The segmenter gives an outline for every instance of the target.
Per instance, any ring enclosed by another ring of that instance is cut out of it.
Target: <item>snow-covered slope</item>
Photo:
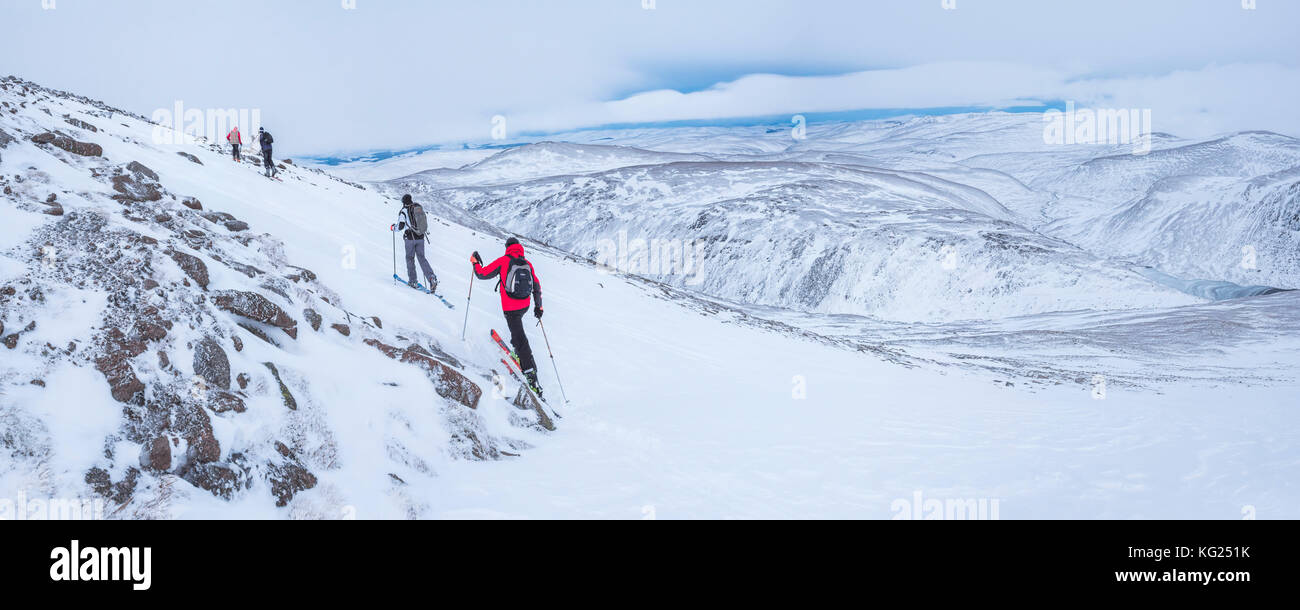
[[[201,145],[162,143],[152,140],[153,126],[135,117],[14,81],[3,82],[0,128],[10,137],[0,154],[4,200],[0,316],[7,339],[3,369],[4,460],[0,460],[0,486],[6,497],[87,497],[92,491],[109,499],[120,517],[253,516],[343,517],[354,511],[370,517],[430,516],[428,496],[409,491],[428,483],[449,461],[502,459],[530,448],[554,426],[548,415],[516,409],[493,385],[492,349],[458,342],[461,317],[425,295],[392,287],[387,227],[395,207],[388,200],[325,175],[285,165],[282,183],[262,177],[252,162],[240,164]],[[486,337],[487,317],[472,329]]]
[[[585,226],[558,215],[524,238],[546,290],[546,329],[569,398],[558,419],[514,407],[516,385],[491,379],[501,353],[485,337],[502,319],[488,285],[475,286],[466,342],[459,339],[472,250],[497,254],[507,233],[459,206],[418,195],[434,216],[430,257],[456,310],[393,283],[390,233],[397,203],[383,194],[287,163],[279,183],[203,144],[154,143],[152,124],[103,105],[10,80],[0,86],[0,353],[0,497],[106,498],[110,517],[332,518],[495,517],[689,518],[802,517],[891,518],[918,493],[938,501],[997,500],[1000,517],[1238,517],[1248,504],[1263,518],[1296,516],[1300,498],[1291,482],[1300,460],[1294,403],[1299,346],[1293,293],[1227,303],[1124,312],[1078,312],[956,324],[903,325],[850,315],[826,316],[743,305],[600,269],[592,261],[538,243]],[[662,193],[646,199],[694,207],[688,188],[742,224],[761,211],[839,239],[844,221],[919,240],[928,232],[974,246],[1004,239],[1006,264],[1038,261],[1061,274],[1102,279],[1073,288],[1045,282],[1039,297],[1022,290],[1015,299],[1089,299],[1081,294],[1132,285],[1163,304],[1166,294],[1118,266],[1012,223],[986,197],[946,176],[823,161],[768,162],[748,168],[722,161],[549,172],[577,177],[527,180],[515,188],[532,191]],[[562,396],[539,328],[529,326],[549,396]],[[737,153],[749,135],[699,139]],[[688,180],[680,188],[647,178],[665,170]],[[568,207],[581,220],[616,206]],[[478,198],[503,187],[461,187],[454,192]],[[935,261],[933,247],[921,245],[915,260]],[[776,151],[759,133],[753,151]]]

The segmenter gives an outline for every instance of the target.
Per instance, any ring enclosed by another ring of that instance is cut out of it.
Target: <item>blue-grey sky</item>
[[[1300,136],[1300,121],[1291,107],[1300,94],[1300,1],[1243,0],[755,0],[222,0],[0,0],[0,72],[101,99],[144,115],[181,101],[189,108],[255,108],[288,155],[389,148],[489,138],[492,116],[504,115],[511,133],[620,123],[822,112],[871,108],[995,105],[1026,100],[1078,100],[1081,104],[1152,108],[1155,129],[1190,136],[1244,129],[1267,129]]]

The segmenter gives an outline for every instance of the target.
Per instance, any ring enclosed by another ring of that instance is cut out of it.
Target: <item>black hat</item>
[[[506,246],[507,248],[513,245],[518,245],[521,243],[514,237],[509,237],[506,242]]]
[[[411,195],[407,194],[405,194],[402,200],[403,204],[409,205],[413,203],[413,201]]]

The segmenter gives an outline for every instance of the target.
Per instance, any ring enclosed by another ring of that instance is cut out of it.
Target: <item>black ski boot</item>
[[[524,372],[524,375],[530,388],[539,398],[543,398],[543,390],[538,382],[538,378],[535,369],[531,369]]]

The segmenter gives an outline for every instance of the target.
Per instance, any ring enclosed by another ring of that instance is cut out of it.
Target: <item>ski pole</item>
[[[396,240],[395,226],[390,225],[390,231],[392,238],[392,252],[393,274],[394,282],[396,285],[397,279],[397,269],[395,244]]]
[[[466,332],[472,297],[472,290],[474,283],[475,276],[472,270],[466,308],[465,317],[462,330],[462,341],[466,340]]]
[[[541,319],[538,320],[538,325],[541,329],[548,349],[548,353],[552,362],[556,377],[557,382],[565,399],[566,404],[570,403],[567,397],[567,394],[564,390],[562,382],[558,373],[558,368],[556,364],[555,358],[549,342],[549,338],[546,333],[544,325]]]

